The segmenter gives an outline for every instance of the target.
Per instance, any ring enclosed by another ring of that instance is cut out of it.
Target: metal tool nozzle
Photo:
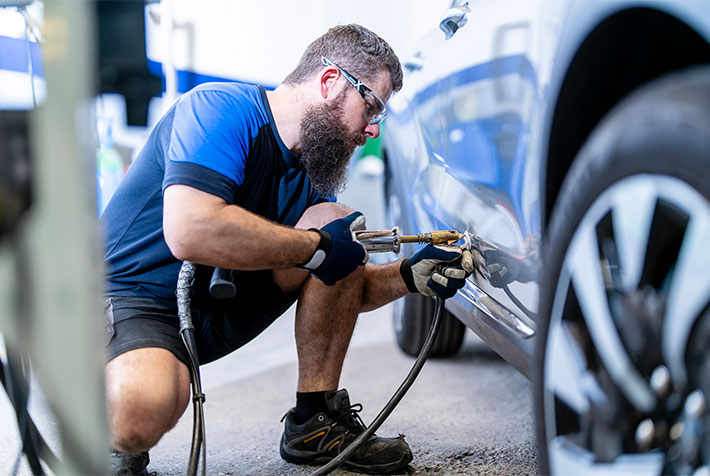
[[[391,230],[359,230],[353,232],[353,238],[362,244],[365,249],[368,253],[373,252],[390,252],[399,253],[400,249],[400,235],[398,227],[395,227]]]
[[[440,244],[445,244],[455,242],[466,235],[458,233],[456,230],[446,230],[434,231],[427,233],[412,235],[400,235],[399,228],[395,227],[391,230],[359,230],[353,232],[353,238],[362,244],[366,251],[371,252],[386,252],[390,251],[399,254],[401,243]]]

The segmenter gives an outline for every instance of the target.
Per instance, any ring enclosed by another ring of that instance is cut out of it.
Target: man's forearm
[[[311,231],[299,230],[272,222],[235,205],[228,205],[221,212],[222,217],[215,222],[221,225],[214,233],[211,244],[202,248],[200,263],[231,269],[247,270],[287,268],[302,264],[309,260],[320,240],[320,234]]]
[[[365,268],[365,283],[361,307],[361,312],[373,310],[391,302],[409,293],[409,292],[400,274],[400,266],[402,261],[401,259],[394,262],[381,265],[375,264],[367,264]]]
[[[320,235],[314,231],[299,230],[274,223],[235,205],[228,205],[216,197],[188,187],[172,186],[165,190],[166,207],[164,219],[165,238],[171,251],[178,259],[230,269],[248,270],[286,268],[307,262],[318,246]]]

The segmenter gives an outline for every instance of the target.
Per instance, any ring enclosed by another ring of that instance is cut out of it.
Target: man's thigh
[[[329,223],[335,220],[345,217],[356,211],[347,206],[339,203],[329,203],[322,203],[309,207],[303,214],[295,226],[296,229],[301,229],[320,228]],[[309,274],[306,270],[295,268],[274,270],[273,275],[274,281],[286,295],[296,291],[302,286]]]
[[[123,354],[137,349],[150,348],[161,348],[170,352],[181,362],[189,367],[189,356],[180,336],[176,302],[161,302],[156,299],[124,297],[108,297],[104,305],[104,314],[106,330],[106,344],[107,360],[111,361]]]
[[[175,423],[188,404],[190,378],[188,368],[189,357],[179,335],[176,315],[171,306],[159,303],[154,300],[137,298],[108,298],[105,302],[106,350],[108,361],[106,368],[106,393],[113,434],[126,434],[125,425],[145,424],[145,432],[164,431]]]

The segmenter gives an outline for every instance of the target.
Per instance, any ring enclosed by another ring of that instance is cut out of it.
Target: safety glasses
[[[369,87],[364,84],[345,70],[333,62],[324,57],[321,57],[322,64],[325,66],[335,66],[345,78],[349,81],[362,97],[366,105],[366,117],[369,124],[380,124],[386,118],[386,109],[385,102]]]

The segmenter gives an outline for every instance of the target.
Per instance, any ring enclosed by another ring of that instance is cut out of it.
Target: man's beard
[[[341,118],[342,110],[342,102],[337,100],[332,103],[309,107],[305,112],[301,124],[301,165],[308,175],[311,184],[321,194],[330,197],[343,190],[347,181],[346,173],[348,164],[355,147],[354,141],[364,142],[364,136],[359,135],[352,137],[348,134],[347,129]]]

